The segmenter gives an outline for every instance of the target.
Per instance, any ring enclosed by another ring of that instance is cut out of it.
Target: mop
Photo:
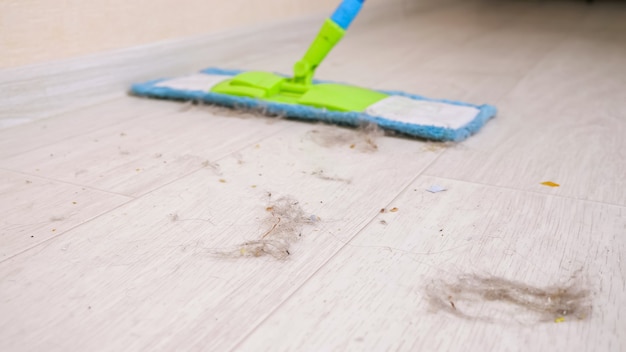
[[[491,118],[496,115],[496,107],[489,105],[477,105],[456,101],[430,98],[398,91],[375,90],[327,81],[313,80],[316,69],[331,50],[343,37],[347,29],[359,12],[365,0],[343,0],[331,17],[326,19],[320,31],[302,59],[294,65],[293,76],[259,71],[247,71],[212,68],[205,69],[196,74],[174,78],[153,80],[132,85],[130,94],[155,98],[200,102],[238,109],[261,111],[268,115],[311,121],[318,121],[340,125],[359,126],[366,124],[374,124],[384,129],[405,135],[439,141],[461,141],[475,133]]]

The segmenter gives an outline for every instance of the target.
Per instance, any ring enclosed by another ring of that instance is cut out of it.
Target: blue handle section
[[[354,19],[355,19],[361,8],[365,0],[343,0],[339,7],[335,11],[331,17],[331,20],[341,27],[342,29],[346,30]]]

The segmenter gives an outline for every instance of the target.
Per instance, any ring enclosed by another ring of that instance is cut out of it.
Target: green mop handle
[[[319,33],[305,54],[303,58],[294,65],[294,74],[293,83],[308,86],[312,84],[312,79],[316,69],[331,50],[341,39],[344,35],[347,29],[359,12],[365,0],[343,0],[330,18],[326,19]]]

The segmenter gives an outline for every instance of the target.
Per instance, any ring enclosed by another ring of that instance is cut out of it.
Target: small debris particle
[[[352,149],[353,149],[357,146],[354,144],[352,144],[349,146],[351,150]]]
[[[34,235],[29,236],[32,238],[34,238]]]
[[[258,186],[256,185],[252,185],[251,188],[255,188]]]
[[[28,184],[32,184],[32,181],[28,180],[26,180],[25,183]]]
[[[93,308],[90,306],[88,306],[88,309],[91,310]]]
[[[76,205],[78,203],[75,201],[73,201],[72,204]]]
[[[50,230],[53,232],[54,232],[57,230],[55,229]]]
[[[266,211],[270,211],[269,212],[273,211],[273,207],[272,206],[268,206],[267,208],[266,206]]]
[[[385,213],[386,209],[385,208],[381,208],[380,213]]]
[[[560,185],[560,184],[550,181],[546,181],[541,183],[541,185],[547,186],[550,187],[559,187]]]
[[[455,311],[456,309],[456,307],[453,301],[452,300],[452,296],[450,296],[448,297],[449,301],[449,302],[451,306]]]
[[[226,183],[226,180],[224,179],[219,179],[219,182],[222,183]]]
[[[136,168],[136,172],[140,172],[142,170],[140,168]]]
[[[312,214],[310,217],[310,219],[312,222],[316,222],[321,220],[321,218],[316,215]]]
[[[126,133],[123,132],[119,134],[121,135],[119,136],[123,137],[127,135]]]
[[[556,323],[560,323],[565,322],[565,317],[561,317],[563,316],[555,318],[554,322]]]
[[[425,190],[431,193],[436,193],[444,191],[447,189],[442,186],[438,185],[431,185],[430,187]]]
[[[260,147],[260,144],[256,144],[255,147],[257,149],[261,148]]]
[[[178,214],[174,213],[171,213],[170,215],[169,213],[169,217],[170,221],[174,222],[178,221],[179,217]]]
[[[380,220],[380,224],[385,225],[387,225],[387,222],[384,220]]]
[[[155,153],[154,156],[156,158],[161,158],[162,156],[162,154],[160,153]]]
[[[65,220],[65,218],[61,216],[54,216],[50,218],[50,221],[54,222],[59,221]]]
[[[388,211],[393,212],[397,212],[399,209],[396,207],[393,208]]]

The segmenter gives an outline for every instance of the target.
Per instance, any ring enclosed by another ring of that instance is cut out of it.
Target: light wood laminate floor
[[[317,77],[382,89],[397,89],[428,96],[494,104],[500,111],[476,136],[456,145],[376,135],[350,129],[240,114],[222,109],[122,96],[0,131],[0,351],[504,351],[626,351],[626,4],[600,1],[591,6],[576,1],[512,2],[497,1],[425,10],[356,24],[319,70]],[[268,208],[280,197],[291,197],[312,220],[304,223],[286,258],[215,256],[217,250],[232,247],[261,238],[268,230]],[[248,53],[225,46],[220,63],[225,67],[288,72],[308,42],[310,36],[295,37],[286,23],[269,48],[263,48],[264,33],[258,35]],[[426,190],[435,184],[447,189],[436,194]]]

